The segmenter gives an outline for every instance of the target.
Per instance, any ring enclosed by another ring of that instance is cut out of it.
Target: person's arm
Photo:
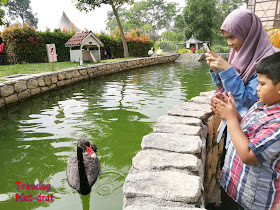
[[[258,98],[257,95],[256,87],[258,86],[257,75],[255,74],[246,85],[244,83],[237,74],[236,71],[233,66],[232,66],[226,61],[222,58],[216,54],[210,51],[209,52],[204,55],[206,55],[206,59],[208,64],[215,73],[218,69],[222,70],[222,71],[218,73],[222,84],[225,89],[227,92],[231,92],[236,102],[237,107],[249,107],[256,102]]]
[[[250,165],[258,164],[260,162],[259,161],[251,149],[250,150],[249,143],[250,143],[248,139],[243,132],[241,128],[236,109],[234,99],[231,93],[229,93],[229,98],[228,103],[226,103],[221,100],[217,98],[214,98],[212,108],[213,110],[219,117],[227,122],[227,126],[229,133],[231,137],[231,140],[238,154],[243,162],[244,163]]]
[[[229,133],[231,137],[231,140],[235,148],[243,163],[247,164],[248,165],[252,165],[259,164],[259,161],[251,149],[250,150],[249,143],[250,143],[248,139],[243,132],[240,126],[240,124],[237,118],[234,118],[226,120]]]
[[[221,71],[222,70],[218,70],[215,72],[211,69],[210,68],[209,72],[213,82],[216,86],[218,88],[221,84],[221,80],[219,74]]]

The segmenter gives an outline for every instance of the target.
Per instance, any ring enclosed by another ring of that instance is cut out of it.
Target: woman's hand
[[[206,59],[207,63],[211,68],[214,72],[216,72],[218,68],[219,69],[224,70],[222,71],[229,69],[231,66],[228,62],[223,59],[223,58],[211,51],[207,51],[209,52],[204,55],[206,55]]]

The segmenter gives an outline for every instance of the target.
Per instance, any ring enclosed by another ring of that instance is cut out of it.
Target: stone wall
[[[217,156],[219,150],[217,145],[214,140],[217,134],[216,128],[220,120],[215,117],[210,109],[209,101],[215,92],[211,91],[202,93],[198,96],[191,99],[187,102],[177,105],[167,112],[167,115],[161,116],[153,129],[153,132],[143,137],[141,145],[142,150],[138,152],[132,161],[132,166],[126,179],[123,186],[124,200],[124,210],[131,210],[145,209],[150,210],[177,210],[200,209],[205,209],[206,203],[205,199],[209,200],[208,192],[212,194],[216,185],[216,170],[218,158],[211,156]],[[215,198],[219,201],[220,197]],[[205,174],[205,167],[207,169]]]
[[[205,60],[206,57],[204,53],[193,53],[191,54],[180,54],[180,56],[177,60],[177,61],[182,62],[195,62],[203,60]],[[223,59],[228,60],[228,58],[229,54],[227,53],[216,53],[223,58]]]
[[[80,67],[67,69],[53,72],[49,72],[40,74],[18,75],[13,75],[6,77],[0,79],[4,79],[4,81],[0,81],[0,108],[6,107],[8,105],[19,102],[33,96],[47,92],[56,88],[62,87],[66,85],[91,78],[99,76],[118,72],[128,70],[159,64],[170,62],[174,62],[179,56],[179,54],[174,54],[176,55],[161,56],[142,58],[116,62],[91,65],[84,67]]]

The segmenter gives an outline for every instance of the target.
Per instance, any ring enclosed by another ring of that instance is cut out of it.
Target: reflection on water
[[[210,77],[207,73],[207,66],[203,64],[194,65],[186,64],[168,64],[119,73],[94,79],[60,89],[34,98],[0,111],[0,164],[1,170],[0,187],[0,209],[95,209],[99,210],[122,209],[123,194],[122,187],[124,180],[131,166],[131,160],[140,149],[142,137],[150,132],[158,117],[164,114],[175,105],[196,96],[202,91],[214,90]],[[97,154],[101,163],[101,173],[90,194],[86,196],[81,196],[68,185],[66,174],[67,160],[75,153],[77,139],[81,137],[87,138],[99,147]],[[51,185],[50,193],[43,190],[35,190],[17,189],[15,182],[19,181],[27,185],[42,183]],[[32,197],[54,195],[55,202],[38,202],[37,200],[21,202],[16,200],[16,196],[23,198],[33,195]]]

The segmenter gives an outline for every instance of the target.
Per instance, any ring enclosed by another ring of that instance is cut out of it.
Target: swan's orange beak
[[[94,151],[92,150],[91,146],[89,147],[85,145],[87,151],[90,156],[90,157],[95,159],[96,157],[96,155]]]

